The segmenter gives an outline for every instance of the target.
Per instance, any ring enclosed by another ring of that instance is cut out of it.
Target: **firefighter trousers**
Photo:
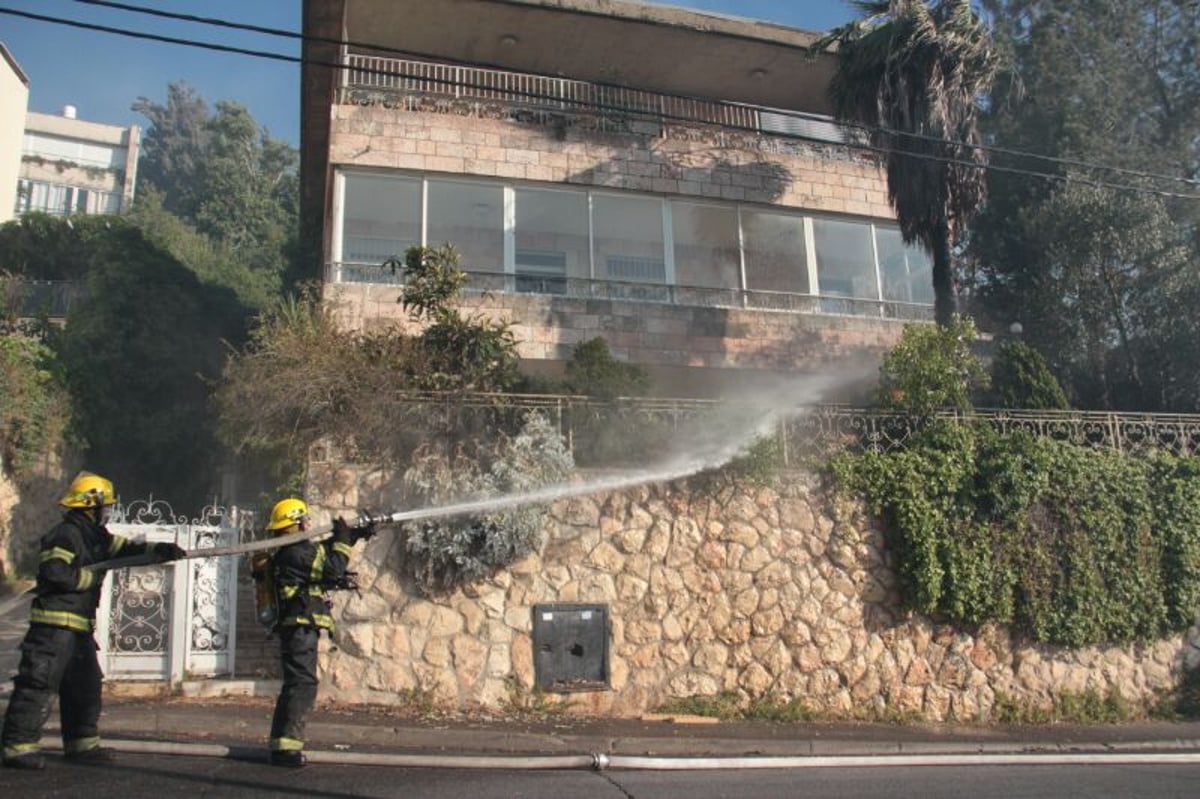
[[[303,749],[305,721],[315,702],[318,683],[316,674],[320,629],[314,626],[297,625],[280,628],[282,675],[282,688],[275,707],[272,723],[270,744],[272,751],[298,751]]]
[[[55,695],[59,697],[61,728],[65,751],[78,753],[100,745],[97,726],[101,711],[102,674],[97,658],[97,646],[91,634],[32,623],[21,645],[21,659],[3,726],[2,741],[5,758],[36,750]]]

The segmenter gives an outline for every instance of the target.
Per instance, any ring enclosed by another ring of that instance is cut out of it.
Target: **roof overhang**
[[[647,90],[820,113],[830,112],[825,90],[835,66],[832,56],[812,58],[808,48],[820,34],[776,25],[665,6],[613,0],[371,0],[346,0],[343,33],[353,50],[370,51],[364,45],[401,50],[431,58],[618,85]]]

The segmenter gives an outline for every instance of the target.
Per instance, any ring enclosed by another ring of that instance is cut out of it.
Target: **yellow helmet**
[[[288,498],[277,502],[272,509],[270,519],[266,529],[270,531],[277,531],[285,529],[308,519],[308,506],[303,500],[296,498]]]
[[[60,499],[59,504],[64,507],[85,509],[111,505],[115,504],[115,492],[112,482],[98,475],[85,471],[78,474],[71,483],[65,495]]]

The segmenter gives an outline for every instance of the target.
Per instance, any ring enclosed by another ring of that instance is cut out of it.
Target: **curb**
[[[670,771],[820,768],[1003,765],[1160,764],[1165,765],[1200,764],[1200,751],[1178,752],[1055,752],[1010,754],[944,753],[940,754],[844,755],[784,757],[765,756],[739,757],[655,757],[591,753],[531,756],[525,755],[487,755],[377,754],[319,750],[310,750],[305,753],[311,764],[356,765],[383,767],[503,770],[604,770],[608,769]],[[265,749],[205,744],[123,740],[105,740],[105,747],[124,753],[218,758],[265,763],[267,758]],[[61,744],[51,738],[41,742],[47,750],[61,750]]]

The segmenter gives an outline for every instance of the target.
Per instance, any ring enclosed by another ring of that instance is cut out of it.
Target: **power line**
[[[1200,194],[1173,192],[1148,187],[1097,180],[975,162],[929,153],[916,153],[858,142],[833,142],[822,138],[793,133],[771,132],[771,137],[835,146],[887,155],[895,153],[912,158],[1041,179],[1059,183],[1071,183],[1134,193],[1149,194],[1171,199],[1200,200]],[[349,65],[271,52],[138,31],[0,7],[0,14],[132,38],[274,60],[282,62],[325,67],[334,70],[350,70]],[[505,89],[508,94],[535,100],[550,101],[560,105],[582,106],[588,109],[694,124],[707,124],[721,129],[761,135],[765,133],[758,127],[724,122],[712,122],[663,111],[643,112],[627,108],[515,89]],[[492,91],[494,87],[462,81],[355,67],[354,72],[417,80],[430,83]]]
[[[237,22],[224,19],[170,11],[110,0],[72,0],[79,4],[106,8],[174,20],[207,25],[300,41],[353,47],[415,58],[431,59],[462,66],[508,71],[506,66],[493,63],[450,58],[442,55],[387,46],[308,34],[282,29]],[[1200,181],[1189,178],[1035,153],[996,145],[963,143],[925,134],[898,130],[883,126],[849,122],[837,122],[841,126],[866,132],[893,136],[982,152],[1032,160],[1058,165],[1175,183],[1196,187]],[[816,114],[788,109],[787,114],[804,119],[827,121],[826,117]],[[713,102],[708,98],[685,95],[667,94],[672,99],[705,102]],[[591,82],[595,85],[613,89],[627,89],[628,87],[600,82]],[[556,79],[560,76],[534,72],[527,72],[536,77]]]

